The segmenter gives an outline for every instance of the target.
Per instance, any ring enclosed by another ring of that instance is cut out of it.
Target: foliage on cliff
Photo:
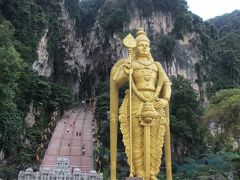
[[[201,121],[201,117],[203,110],[198,99],[197,94],[192,87],[190,82],[179,75],[178,77],[172,77],[171,80],[173,84],[172,87],[172,92],[170,108],[171,108],[171,129],[173,140],[172,140],[174,160],[181,161],[184,157],[191,156],[196,156],[204,151],[205,146],[203,141],[204,137],[204,132],[207,132],[207,127],[203,125]]]
[[[233,150],[233,141],[237,143],[237,148],[239,153],[240,151],[240,96],[240,91],[239,87],[234,89],[224,90],[217,92],[215,96],[213,96],[210,100],[210,106],[206,112],[204,118],[206,122],[211,129],[212,133],[210,135],[209,133],[208,143],[214,150],[216,152],[222,150]]]
[[[98,13],[100,8],[104,1],[105,0],[81,0],[83,1],[75,0],[65,0],[64,2],[67,9],[70,15],[70,17],[76,21],[76,27],[77,33],[79,36],[82,35],[86,35],[86,33],[88,33],[96,20],[96,16]]]
[[[40,7],[36,4],[35,0],[31,0],[15,1],[2,0],[0,3],[1,14],[2,18],[5,18],[11,22],[15,28],[14,38],[14,42],[16,49],[20,52],[23,59],[29,63],[32,63],[32,60],[36,58],[36,54],[35,53],[37,45],[39,39],[46,22],[46,17]]]
[[[20,140],[20,136],[22,128],[23,127],[21,121],[22,117],[23,117],[21,113],[18,109],[15,101],[17,90],[18,92],[18,84],[17,82],[20,76],[20,74],[23,68],[23,61],[20,57],[20,55],[15,49],[12,41],[12,37],[14,29],[10,22],[4,20],[0,25],[0,72],[1,76],[0,77],[0,107],[1,105],[0,114],[0,122],[1,126],[0,141],[0,149],[4,149],[4,150],[8,156],[12,153],[16,153],[19,145]]]
[[[203,76],[198,78],[207,83],[207,88],[208,98],[215,94],[218,90],[232,88],[240,86],[240,47],[239,43],[240,39],[240,30],[239,26],[240,22],[240,11],[234,11],[234,12],[212,19],[205,23],[201,32],[201,39],[203,42],[202,48],[204,55],[204,59],[200,63],[201,75]]]
[[[20,169],[24,169],[35,160],[35,153],[41,138],[41,134],[50,119],[51,112],[57,107],[61,109],[71,102],[70,92],[65,88],[44,78],[38,76],[30,70],[32,63],[36,58],[36,48],[40,37],[47,22],[47,16],[35,0],[11,1],[4,0],[0,2],[0,66],[0,121],[0,147],[1,155],[3,159],[0,163],[0,177],[4,179],[14,179]],[[29,104],[33,104],[34,108],[41,108],[40,116],[35,118],[36,124],[30,129],[25,121],[26,114],[29,110]]]

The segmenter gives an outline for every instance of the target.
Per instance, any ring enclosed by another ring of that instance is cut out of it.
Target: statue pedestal
[[[143,180],[143,178],[139,177],[126,177],[126,179],[124,180]]]

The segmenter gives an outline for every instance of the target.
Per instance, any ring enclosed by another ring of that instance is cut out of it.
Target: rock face
[[[88,33],[79,35],[76,31],[79,26],[84,26],[84,24],[77,24],[75,19],[70,18],[69,13],[66,8],[63,0],[60,1],[61,15],[59,21],[61,25],[61,40],[59,44],[59,56],[54,58],[54,62],[51,64],[48,60],[48,55],[46,49],[48,41],[46,36],[47,32],[45,33],[39,43],[38,52],[39,59],[33,63],[33,68],[40,74],[52,78],[61,83],[71,88],[73,96],[77,99],[93,96],[95,95],[94,86],[100,81],[108,80],[112,65],[119,59],[123,57],[127,57],[127,50],[123,48],[122,41],[123,36],[118,33],[108,33],[101,27],[101,12],[104,5],[100,7],[95,18],[95,21],[88,31]],[[199,35],[194,32],[192,33],[185,34],[181,40],[177,40],[175,48],[173,52],[173,62],[167,70],[166,64],[161,57],[156,57],[158,58],[169,75],[181,75],[188,79],[190,79],[195,89],[199,89],[195,81],[197,77],[194,66],[202,57],[201,53],[196,45],[196,41],[200,41]],[[139,28],[139,27],[143,27],[148,34],[152,43],[159,36],[170,34],[174,28],[174,18],[171,13],[164,13],[160,11],[153,12],[148,16],[142,16],[142,11],[134,7],[134,1],[131,2],[132,10],[130,14],[130,20],[124,24],[122,31],[125,36],[130,32]]]
[[[38,44],[37,51],[37,53],[38,59],[34,61],[33,66],[32,64],[32,69],[38,73],[39,75],[43,76],[50,77],[52,73],[53,64],[49,62],[49,55],[47,49],[48,43],[48,39],[47,35],[48,33],[48,29],[46,29]]]
[[[160,11],[154,12],[149,16],[147,17],[142,15],[142,13],[138,8],[134,8],[131,15],[130,13],[130,16],[131,18],[129,23],[124,28],[125,31],[132,30],[140,27],[144,28],[145,31],[150,32],[155,36],[158,34],[163,34],[165,35],[169,33],[173,30],[174,26],[174,20],[171,14],[169,13],[164,13]],[[136,7],[136,4],[132,3],[134,4],[131,5]]]
[[[40,117],[39,116],[41,112],[41,108],[34,108],[33,104],[31,103],[29,107],[29,110],[25,118],[25,122],[27,127],[30,128],[34,126],[32,125],[34,125],[36,121],[36,117]]]
[[[78,99],[78,97],[80,86],[81,74],[84,70],[85,69],[87,64],[88,64],[85,54],[83,52],[84,49],[82,44],[81,39],[77,38],[76,31],[75,32],[76,27],[76,23],[75,20],[70,19],[70,18],[69,14],[64,5],[64,1],[62,0],[60,3],[61,13],[61,17],[59,17],[59,20],[61,24],[61,40],[59,44],[59,49],[61,53],[62,51],[60,58],[57,63],[58,67],[55,67],[55,76],[56,80],[62,82],[66,84],[72,89],[72,93],[75,98]]]
[[[195,33],[190,33],[192,34],[186,34],[183,38],[183,40],[179,40],[176,45],[174,49],[174,59],[172,65],[173,66],[170,66],[169,74],[172,75],[177,76],[175,75],[180,75],[188,79],[192,82],[192,85],[195,90],[199,90],[199,88],[195,81],[197,80],[197,75],[195,71],[195,64],[201,60],[202,59],[202,55],[200,50],[199,49],[195,44],[194,46],[194,42],[200,41],[200,39],[199,35]]]

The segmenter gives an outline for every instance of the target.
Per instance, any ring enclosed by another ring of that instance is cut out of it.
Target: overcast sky
[[[203,18],[203,20],[209,19],[214,17],[217,16],[222,15],[226,13],[229,13],[237,9],[240,10],[240,0],[185,0],[188,2],[189,10],[201,17]]]

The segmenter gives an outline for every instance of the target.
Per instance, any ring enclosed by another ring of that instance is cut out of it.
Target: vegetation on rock
[[[4,179],[15,179],[19,170],[26,169],[30,164],[34,164],[36,151],[40,141],[41,135],[49,122],[51,113],[57,107],[63,110],[71,101],[70,92],[65,88],[45,78],[38,76],[30,70],[33,62],[36,58],[36,47],[42,33],[42,29],[46,27],[47,20],[47,16],[39,5],[34,1],[24,0],[20,2],[16,1],[8,1],[2,0],[0,4],[1,11],[0,16],[0,98],[0,129],[0,150],[4,160],[0,162],[0,177]],[[29,127],[25,121],[26,114],[29,112],[29,107],[32,103],[35,108],[40,109],[40,114],[35,116],[35,123],[33,127]]]

